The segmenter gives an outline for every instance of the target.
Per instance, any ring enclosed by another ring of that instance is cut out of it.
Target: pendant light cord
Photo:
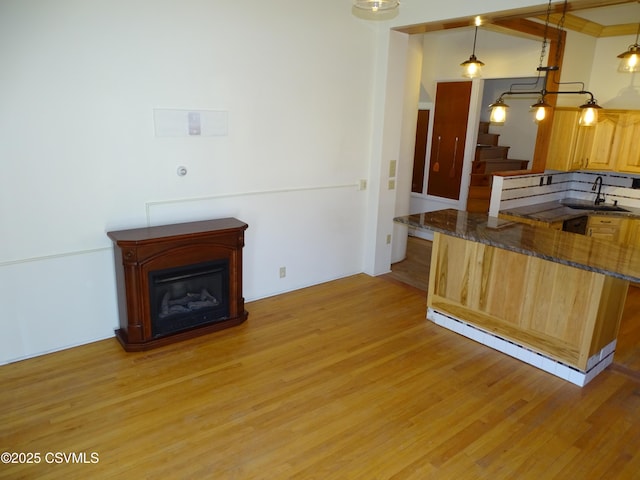
[[[558,35],[556,52],[555,63],[555,67],[560,67],[560,56],[563,49],[562,45],[563,41],[563,32],[568,1],[564,0],[562,14],[560,19],[557,24],[557,31]],[[584,91],[585,86],[584,82],[560,82],[558,76],[559,68],[556,68],[553,73],[551,80],[553,84],[558,86],[563,85],[580,85],[581,90]],[[550,3],[549,6],[550,9]]]
[[[560,60],[560,54],[563,49],[562,45],[563,41],[563,35],[562,35],[564,27],[565,19],[567,8],[567,0],[565,0],[563,6],[562,14],[560,19],[557,25],[557,31],[558,35],[556,53],[555,62],[555,66],[559,66]]]
[[[539,61],[538,70],[543,67],[543,63],[546,52],[547,41],[548,35],[548,29],[550,21],[551,5],[551,0],[549,2],[547,8],[544,30],[542,46]]]
[[[475,57],[475,52],[477,36],[478,27],[476,24],[475,28],[474,39],[473,47],[472,56]]]

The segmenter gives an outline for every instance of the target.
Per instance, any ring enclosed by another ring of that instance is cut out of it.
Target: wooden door
[[[446,82],[438,83],[437,87],[435,108],[433,120],[434,124],[429,163],[429,175],[427,193],[430,195],[459,200],[464,154],[464,147],[465,143],[472,83],[468,81],[462,82]]]
[[[430,111],[428,110],[419,110],[418,113],[414,157],[412,183],[412,192],[421,193],[423,192],[424,177],[425,171],[426,153]]]

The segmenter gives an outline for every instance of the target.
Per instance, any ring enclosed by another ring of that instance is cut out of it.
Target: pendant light
[[[619,72],[628,73],[632,73],[640,71],[640,46],[638,43],[638,36],[640,33],[640,25],[639,23],[638,31],[636,35],[636,39],[634,44],[629,46],[627,51],[624,52],[617,56],[617,57],[621,59],[618,69]]]
[[[504,124],[506,117],[506,107],[508,107],[504,102],[503,97],[507,96],[528,95],[539,95],[539,101],[531,107],[535,114],[534,122],[539,123],[547,117],[547,111],[553,107],[545,102],[545,97],[549,95],[574,94],[589,95],[589,100],[579,107],[582,111],[580,116],[579,125],[584,126],[591,126],[597,124],[599,106],[592,93],[584,89],[584,82],[557,82],[550,78],[550,74],[559,70],[560,45],[562,41],[562,26],[564,22],[567,6],[567,0],[564,1],[562,15],[557,27],[558,35],[558,47],[556,51],[556,65],[541,66],[545,55],[547,40],[546,33],[548,29],[551,10],[551,0],[549,0],[539,66],[537,67],[538,75],[534,87],[542,81],[542,89],[533,91],[513,89],[516,84],[511,85],[509,90],[502,93],[496,101],[488,106],[491,111],[490,123]],[[550,90],[548,88],[551,79],[554,85],[573,84],[580,84],[583,89],[570,91]],[[544,71],[544,77],[541,76]]]
[[[475,54],[476,42],[477,38],[477,34],[479,23],[479,17],[476,17],[476,22],[474,36],[473,48],[472,53],[468,60],[464,61],[459,65],[463,67],[463,76],[469,78],[476,78],[481,76],[481,69],[485,64],[476,58]]]
[[[503,125],[506,119],[506,110],[509,106],[503,102],[502,96],[493,103],[488,106],[491,111],[490,116],[490,123],[497,125]]]
[[[545,102],[544,96],[541,96],[538,102],[532,105],[531,104],[531,108],[534,113],[534,122],[537,124],[541,122],[545,119],[547,115],[547,111],[553,107]]]
[[[598,110],[602,108],[596,102],[592,97],[591,99],[584,104],[579,107],[582,111],[579,120],[579,125],[584,126],[592,126],[597,123],[598,115]]]
[[[374,12],[392,10],[399,6],[399,0],[354,0],[353,4],[357,8]]]

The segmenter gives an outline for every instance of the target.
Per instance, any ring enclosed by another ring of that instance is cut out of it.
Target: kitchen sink
[[[628,212],[628,210],[624,208],[614,205],[601,204],[597,205],[588,203],[566,202],[560,202],[565,206],[573,209],[595,211],[599,211],[622,212]]]

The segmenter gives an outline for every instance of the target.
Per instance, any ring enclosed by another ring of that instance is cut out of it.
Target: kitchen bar
[[[584,385],[612,362],[616,340],[629,282],[640,282],[640,249],[612,244],[588,237],[548,228],[503,220],[485,215],[453,210],[443,210],[395,218],[395,221],[416,229],[434,231],[434,236],[427,302],[427,318],[444,327],[540,368],[580,386]]]

